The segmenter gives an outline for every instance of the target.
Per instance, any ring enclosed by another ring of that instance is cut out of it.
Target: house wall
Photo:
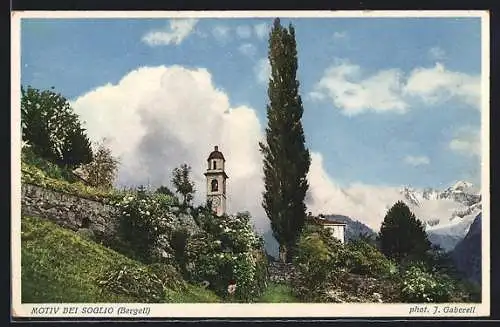
[[[340,241],[343,245],[345,242],[345,225],[327,225],[326,228],[328,228],[331,232],[333,237],[334,237]]]

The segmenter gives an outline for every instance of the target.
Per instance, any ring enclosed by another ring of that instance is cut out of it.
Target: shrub
[[[29,165],[37,168],[43,172],[46,176],[54,179],[65,180],[69,182],[75,182],[76,178],[75,177],[69,168],[61,167],[47,160],[40,157],[35,154],[32,147],[26,146],[21,149],[21,161]]]
[[[59,192],[73,195],[84,198],[107,203],[113,203],[122,199],[127,192],[115,190],[116,189],[106,190],[101,190],[84,184],[80,182],[72,182],[54,177],[48,176],[46,172],[34,165],[32,165],[24,161],[21,161],[21,181],[24,183],[32,184]]]
[[[430,302],[449,302],[453,286],[451,280],[445,275],[434,274],[428,271],[424,263],[416,263],[409,266],[402,276],[401,294],[403,302],[421,303]]]
[[[389,260],[375,247],[362,240],[350,241],[346,246],[345,256],[344,258],[346,266],[349,272],[356,274],[367,275],[376,277],[379,276],[387,276],[397,272],[397,270],[394,264]]]
[[[184,274],[186,271],[186,249],[188,241],[189,236],[189,232],[184,228],[174,229],[171,233],[170,243],[176,263]]]
[[[188,278],[192,281],[197,283],[207,280],[210,284],[209,288],[222,297],[228,297],[227,288],[231,280],[236,283],[236,291],[232,300],[250,302],[259,296],[264,289],[267,278],[267,260],[263,251],[263,244],[253,231],[248,213],[240,213],[234,216],[225,216],[217,217],[205,210],[201,210],[198,214],[198,220],[203,231],[191,236],[186,247],[187,267]]]
[[[133,194],[125,196],[122,200],[116,204],[119,212],[119,224],[117,237],[123,240],[125,245],[131,250],[129,255],[138,260],[147,263],[162,261],[168,261],[173,253],[169,245],[170,239],[170,234],[174,228],[174,224],[175,216],[169,210],[168,196],[161,194],[154,194],[150,195],[145,193],[143,194]]]
[[[296,267],[296,275],[292,281],[293,287],[298,297],[306,301],[315,300],[317,294],[337,276],[340,271],[340,262],[343,254],[340,242],[319,231],[314,231],[314,229],[306,228],[306,232],[300,237],[297,248],[297,254],[294,259],[294,263]]]

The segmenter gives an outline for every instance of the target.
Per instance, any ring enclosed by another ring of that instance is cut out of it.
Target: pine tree
[[[280,256],[283,260],[290,261],[293,256],[295,245],[303,227],[306,214],[306,207],[303,201],[308,188],[307,175],[310,164],[310,155],[305,146],[305,138],[301,121],[303,113],[302,99],[298,93],[299,83],[296,77],[298,65],[294,26],[290,24],[288,29],[281,26],[279,18],[276,18],[269,38],[269,60],[271,71],[268,87],[269,104],[267,106],[268,125],[266,129],[266,144],[260,142],[260,149],[263,155],[265,190],[263,197],[263,206],[270,221],[273,233],[280,245]]]
[[[64,143],[61,149],[62,157],[61,164],[70,168],[73,169],[82,164],[88,164],[93,160],[93,156],[91,143],[89,139],[85,133],[84,129],[77,127],[68,131],[67,138]]]
[[[394,260],[398,263],[413,261],[427,261],[429,252],[431,248],[431,244],[428,239],[423,225],[402,201],[399,201],[391,207],[387,213],[381,226],[379,234],[379,242],[382,253],[389,258]]]

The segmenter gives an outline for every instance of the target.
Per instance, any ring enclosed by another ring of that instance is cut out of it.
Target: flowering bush
[[[448,302],[450,298],[453,287],[450,280],[444,276],[433,274],[426,269],[424,264],[416,263],[407,268],[407,270],[403,273],[402,280],[401,294],[403,302],[421,303],[432,302]]]
[[[217,217],[207,211],[198,215],[198,220],[204,231],[190,237],[186,249],[187,263],[187,271],[189,275],[189,279],[195,282],[201,282],[205,280],[209,282],[209,287],[222,297],[228,296],[228,287],[231,281],[235,281],[234,299],[249,302],[259,296],[265,286],[267,276],[264,271],[263,266],[267,265],[266,258],[262,251],[262,240],[258,238],[252,229],[250,222],[250,217],[248,213],[240,213],[234,216],[225,216]]]
[[[128,255],[136,259],[146,263],[155,262],[172,262],[173,256],[173,252],[170,246],[170,236],[172,231],[175,227],[175,216],[169,209],[172,201],[169,196],[162,194],[153,194],[138,193],[125,196],[121,201],[116,204],[120,216],[118,232],[118,237],[125,242],[121,252],[129,251]]]

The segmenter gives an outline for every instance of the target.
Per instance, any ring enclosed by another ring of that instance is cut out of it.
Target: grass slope
[[[104,271],[114,267],[118,268],[123,266],[134,267],[142,267],[141,263],[130,259],[110,249],[83,238],[74,232],[63,228],[49,221],[43,219],[23,216],[21,237],[22,241],[22,303],[81,303],[96,302],[111,303],[115,302],[128,303],[139,302],[136,298],[102,289],[97,281]],[[220,302],[219,298],[211,292],[193,285],[186,285],[182,292],[174,289],[166,291],[165,298],[175,302]],[[179,284],[179,280],[172,284]]]
[[[297,300],[292,293],[292,289],[288,285],[277,283],[270,283],[264,293],[261,297],[257,302],[270,303],[296,303],[301,301]]]

